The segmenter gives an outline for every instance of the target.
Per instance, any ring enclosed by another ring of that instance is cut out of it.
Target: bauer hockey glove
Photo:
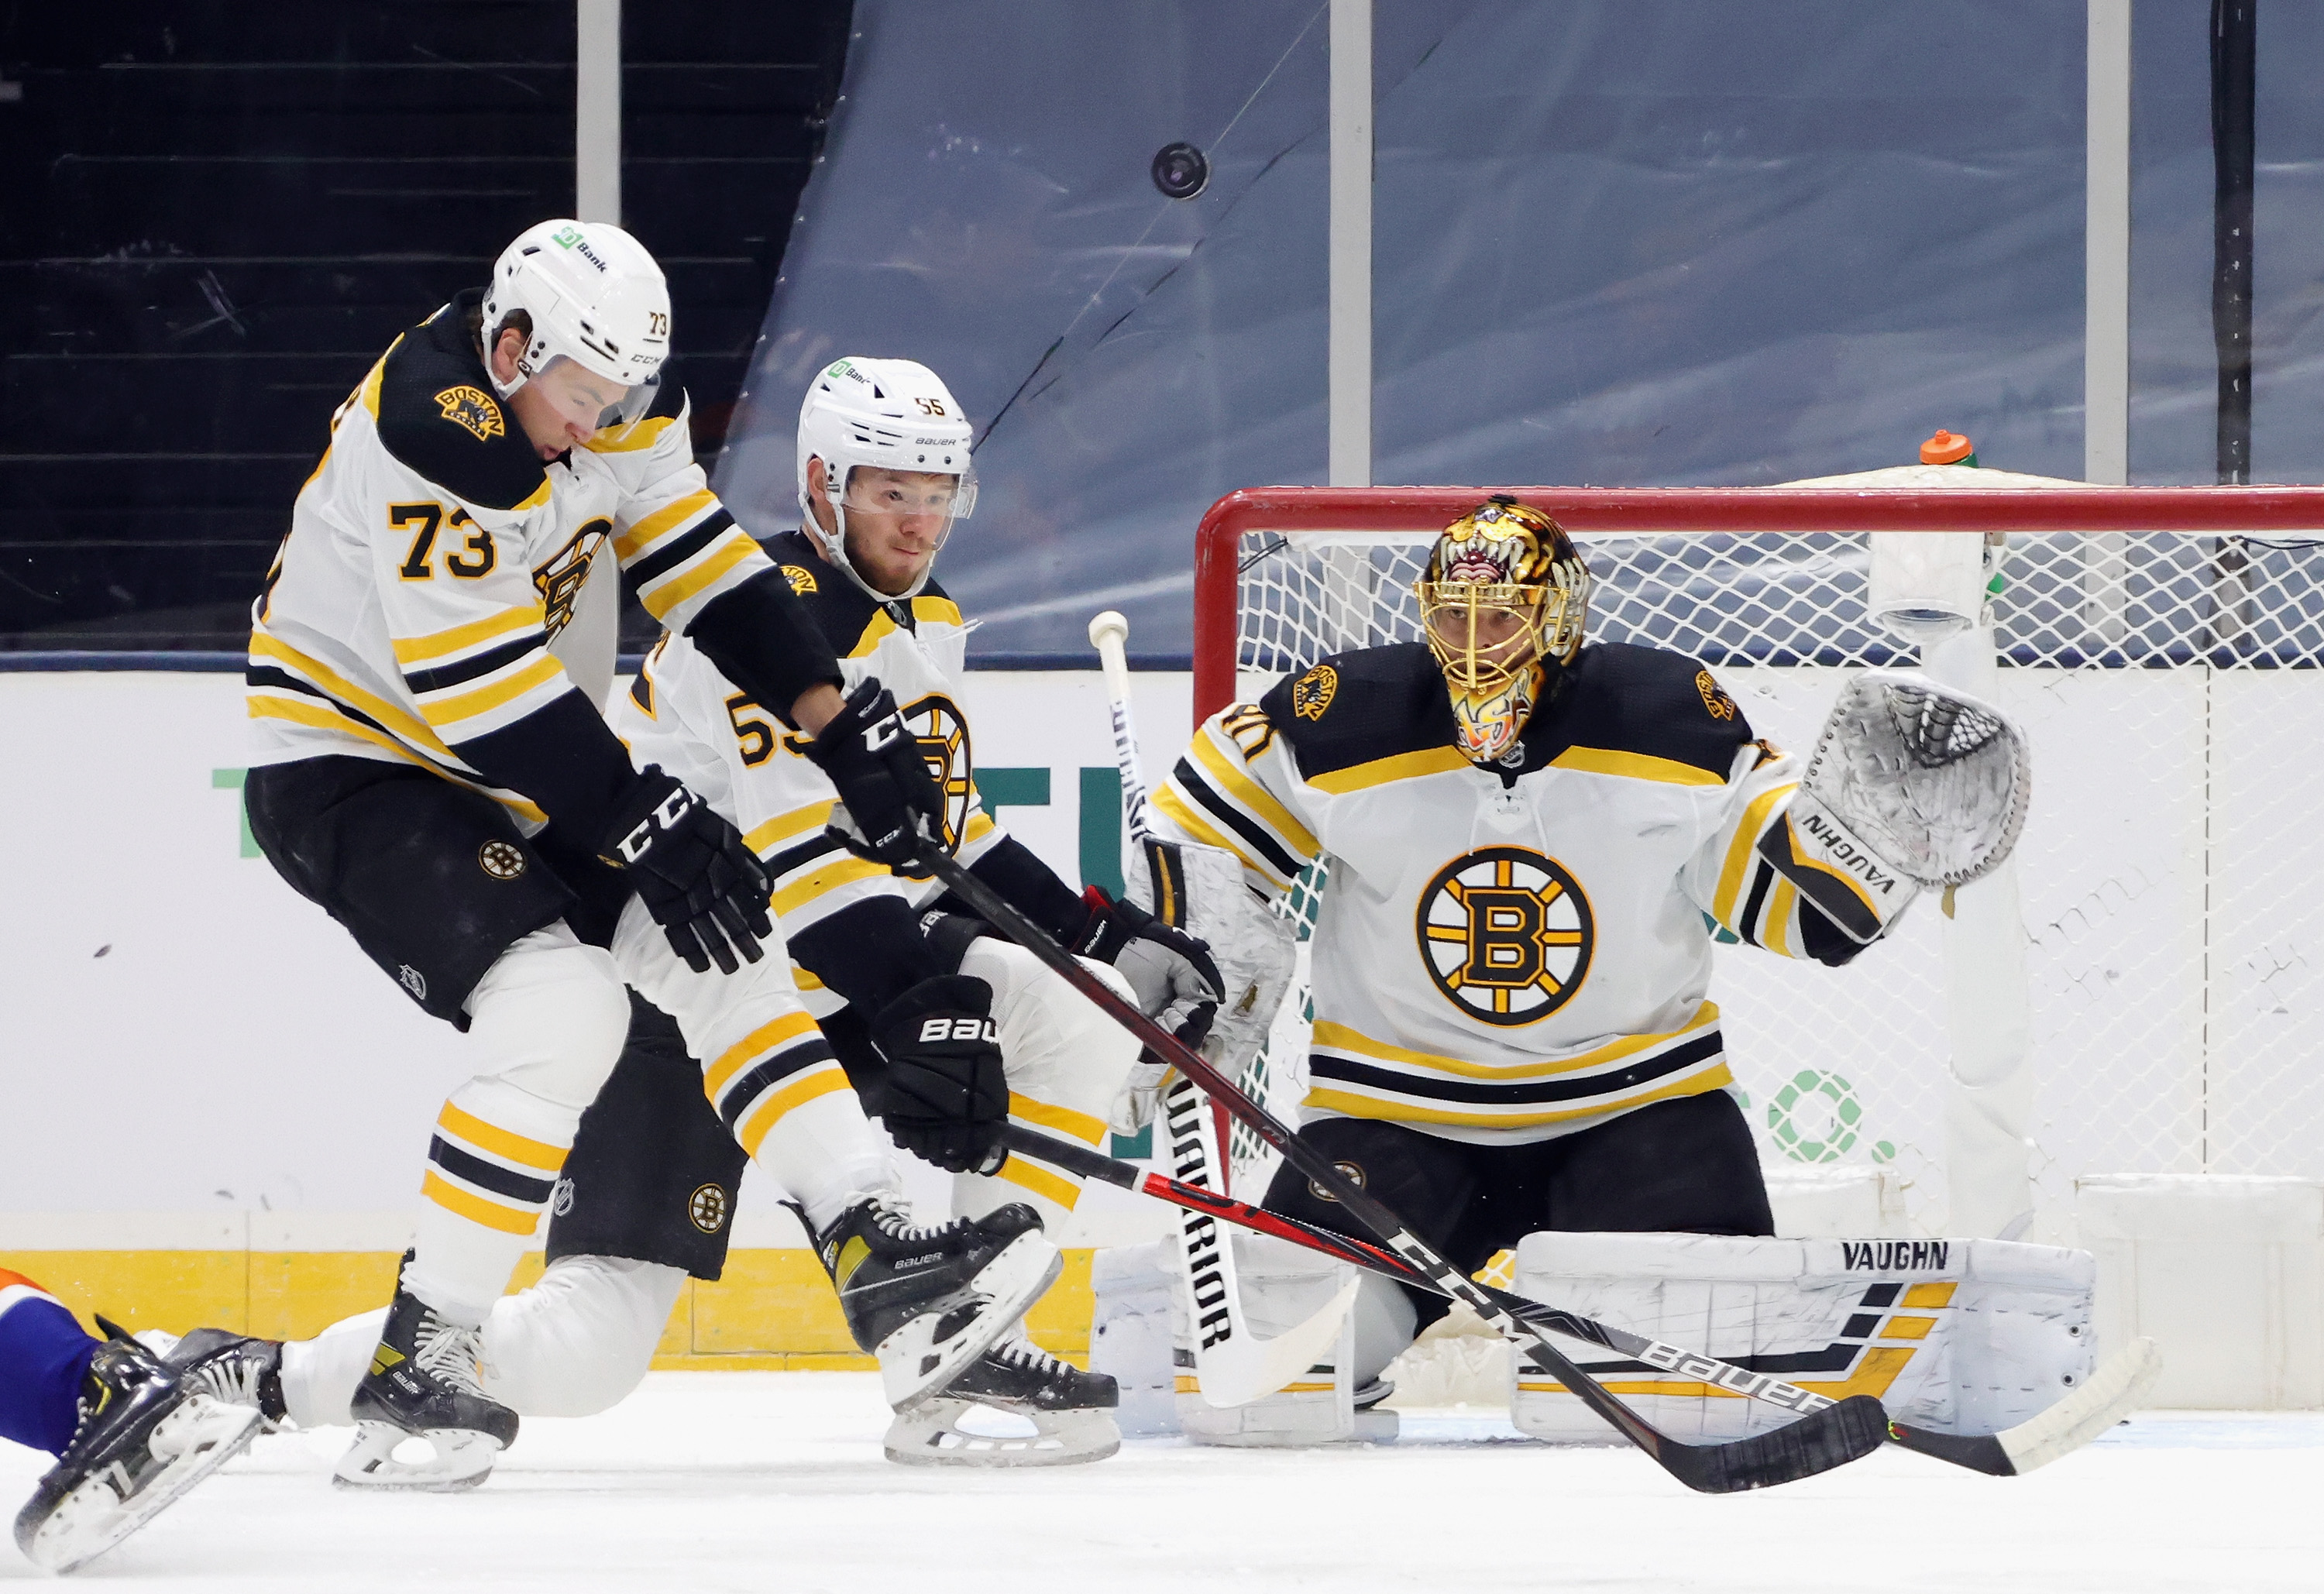
[[[926,834],[940,834],[943,802],[916,740],[905,724],[890,694],[874,679],[865,679],[847,696],[843,709],[807,744],[806,751],[837,788],[840,801],[828,829],[851,852],[913,878],[927,878],[927,870],[916,868]]]
[[[1010,1095],[987,981],[971,976],[954,975],[926,979],[890,1003],[871,1023],[871,1034],[890,1065],[882,1116],[888,1132],[899,1146],[946,1172],[991,1173],[1006,1159],[1001,1138],[1006,1126]]]
[[[687,787],[650,764],[620,809],[604,847],[605,861],[623,870],[644,906],[664,930],[674,950],[696,973],[706,973],[714,961],[723,973],[732,974],[740,967],[734,953],[754,963],[762,957],[760,941],[774,933],[769,914],[771,881],[763,865],[744,843],[739,832]]]
[[[1141,1010],[1190,1046],[1199,1047],[1208,1036],[1224,984],[1205,942],[1169,925],[1130,902],[1113,899],[1093,885],[1084,892],[1091,915],[1070,945],[1076,954],[1111,963],[1130,983]]]

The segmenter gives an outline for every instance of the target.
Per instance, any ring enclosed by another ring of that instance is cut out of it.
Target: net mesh
[[[1991,592],[2001,704],[2024,724],[2034,752],[2034,799],[2017,857],[2032,983],[2035,1227],[2029,1238],[2062,1238],[2076,1177],[2102,1172],[2324,1175],[2324,1069],[2314,1065],[2324,943],[2310,954],[2324,896],[2324,844],[2308,816],[2324,756],[2324,543],[2293,538],[2101,531],[2010,536]],[[1800,964],[1738,944],[1719,947],[1713,987],[1748,1113],[1770,1166],[1858,1163],[1887,1167],[1908,1224],[1930,1230],[1948,1212],[1943,1129],[1949,1060],[1941,917],[1932,901],[1908,913],[1899,932],[1842,969]],[[1708,665],[1764,738],[1806,751],[1847,671],[1919,664],[1918,650],[1868,619],[1868,538],[1821,533],[1580,535],[1594,578],[1589,638],[1675,649]],[[1430,534],[1317,530],[1241,538],[1236,696],[1252,699],[1273,678],[1334,650],[1420,638],[1413,592]],[[1307,1041],[1304,983],[1246,1080],[1276,1110],[1296,1116]],[[1239,1129],[1231,1150],[1239,1189],[1266,1179],[1272,1154]],[[1322,865],[1286,905],[1306,932]]]

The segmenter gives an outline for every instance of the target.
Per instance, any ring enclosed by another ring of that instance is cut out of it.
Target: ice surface
[[[2156,1415],[2024,1479],[1990,1480],[1892,1450],[1826,1477],[1753,1496],[1696,1497],[1627,1449],[1552,1450],[1519,1440],[1500,1415],[1407,1414],[1399,1443],[1351,1451],[1252,1452],[1139,1441],[1096,1466],[1014,1473],[902,1469],[880,1457],[886,1413],[870,1374],[664,1373],[600,1418],[531,1421],[493,1479],[474,1495],[366,1497],[332,1488],[327,1473],[348,1431],[272,1436],[77,1580],[109,1589],[363,1590],[779,1590],[786,1594],[1004,1590],[1010,1594],[1430,1589],[1877,1590],[2312,1590],[2324,1586],[2324,1415]],[[0,1442],[0,1500],[11,1516],[47,1458]],[[41,1577],[9,1547],[0,1546],[0,1580]]]

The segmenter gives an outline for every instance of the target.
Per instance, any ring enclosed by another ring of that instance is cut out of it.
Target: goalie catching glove
[[[871,1023],[872,1037],[890,1065],[881,1117],[889,1133],[899,1147],[946,1172],[992,1173],[1006,1157],[1001,1140],[1007,1123],[1010,1092],[991,1009],[992,989],[984,980],[957,974],[924,980],[888,1004]]]
[[[733,974],[739,966],[735,953],[752,963],[761,960],[761,939],[774,934],[769,913],[771,880],[737,830],[683,784],[650,764],[638,779],[604,846],[604,860],[623,871],[640,898],[690,970],[706,974],[714,962],[723,973]]]

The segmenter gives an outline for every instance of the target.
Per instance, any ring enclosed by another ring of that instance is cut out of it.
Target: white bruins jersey
[[[639,768],[655,763],[698,794],[743,833],[745,843],[769,862],[773,880],[772,910],[788,941],[852,905],[886,894],[922,907],[944,893],[938,880],[909,880],[850,853],[825,831],[837,795],[828,778],[803,751],[805,742],[725,677],[687,637],[665,633],[612,718]],[[838,654],[845,691],[873,677],[891,692],[944,798],[944,838],[960,861],[972,865],[1006,834],[982,807],[974,788],[971,733],[958,691],[968,630],[956,605],[933,582],[913,599],[877,603],[814,551],[802,533],[791,532],[767,546]],[[795,964],[794,972],[809,1010],[820,1019],[845,1004],[810,972]]]
[[[1796,760],[1757,741],[1736,704],[1696,662],[1673,652],[1609,643],[1587,646],[1501,766],[1477,767],[1455,750],[1447,689],[1428,649],[1416,643],[1343,653],[1206,721],[1155,801],[1166,830],[1238,853],[1253,887],[1280,896],[1314,857],[1329,861],[1312,944],[1314,1034],[1307,1108],[1313,1115],[1386,1119],[1461,1141],[1521,1144],[1569,1133],[1653,1101],[1716,1090],[1731,1083],[1716,1007],[1706,1000],[1716,927],[1778,954],[1842,963],[1859,948],[1771,865],[1765,847],[1790,841],[1786,810],[1800,777]]]
[[[460,754],[461,744],[512,726],[572,687],[550,645],[569,620],[596,555],[608,546],[650,612],[666,626],[683,630],[707,604],[770,567],[719,502],[694,462],[683,392],[671,382],[649,415],[546,465],[493,393],[466,324],[472,290],[398,339],[333,417],[330,445],[297,499],[290,530],[254,609],[247,681],[258,765],[332,754],[410,761],[495,797],[531,829],[545,816],[526,795],[490,784]]]

